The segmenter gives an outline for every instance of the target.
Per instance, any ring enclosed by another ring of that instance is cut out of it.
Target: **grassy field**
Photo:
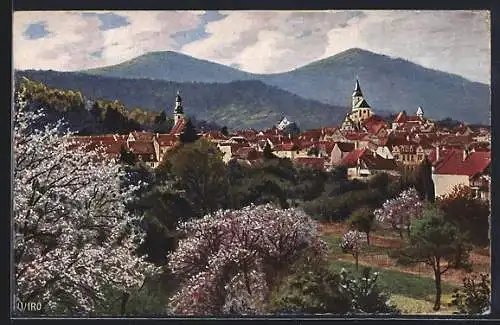
[[[398,266],[386,256],[389,251],[397,248],[401,245],[399,237],[385,230],[372,234],[371,245],[365,247],[359,261],[359,271],[368,266],[374,271],[379,272],[378,282],[381,287],[391,293],[391,300],[404,314],[451,314],[457,312],[455,308],[448,306],[454,289],[460,286],[460,281],[453,277],[449,278],[452,281],[442,280],[441,310],[438,312],[432,311],[435,297],[435,285],[432,272],[424,267],[420,268],[403,268]],[[339,271],[343,268],[351,272],[356,273],[353,256],[343,253],[339,246],[341,235],[345,230],[343,225],[337,225],[323,230],[321,235],[329,247],[331,266],[335,271]],[[474,269],[487,269],[489,265],[478,264]],[[385,258],[387,260],[386,265],[381,265]]]

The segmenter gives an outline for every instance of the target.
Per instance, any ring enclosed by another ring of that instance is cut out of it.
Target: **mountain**
[[[283,114],[298,124],[301,129],[315,128],[327,125],[338,125],[345,115],[348,109],[302,98],[299,96],[257,80],[237,81],[226,83],[197,83],[190,82],[184,83],[147,79],[126,79],[91,75],[82,73],[26,70],[16,72],[16,78],[23,76],[43,83],[49,87],[79,91],[90,100],[103,99],[120,101],[129,109],[136,107],[160,111],[165,110],[168,115],[172,114],[177,90],[181,92],[185,114],[193,116],[197,119],[209,121],[232,128],[251,128],[260,129],[270,127],[280,120]]]
[[[248,73],[229,67],[219,64],[204,60],[197,59],[186,55],[170,51],[163,52],[151,52],[128,61],[115,65],[99,68],[80,71],[88,74],[133,79],[153,79],[180,82],[189,82],[224,83],[239,80],[245,80],[252,79],[252,75]]]
[[[267,84],[281,88],[304,98],[316,100],[327,104],[344,107],[350,105],[350,98],[355,80],[359,79],[365,97],[376,112],[380,111],[397,112],[403,110],[413,113],[421,105],[426,116],[435,119],[442,119],[446,117],[458,118],[469,123],[490,123],[490,91],[488,85],[470,81],[459,76],[426,68],[405,60],[378,54],[357,48],[354,48],[285,73],[273,74],[252,74],[212,62],[196,59],[189,56],[173,52],[153,52],[117,65],[81,72],[126,78],[145,78],[181,82],[230,82],[238,80],[261,80]]]
[[[426,116],[436,119],[442,119],[448,117],[458,118],[470,123],[489,123],[491,110],[490,99],[490,90],[488,85],[469,81],[459,76],[426,68],[402,59],[385,56],[359,49],[351,49],[334,56],[314,62],[305,66],[286,73],[260,76],[261,80],[304,97],[335,105],[347,105],[350,101],[355,79],[359,79],[364,96],[375,111],[382,110],[397,112],[403,110],[413,114],[419,106],[423,107]]]

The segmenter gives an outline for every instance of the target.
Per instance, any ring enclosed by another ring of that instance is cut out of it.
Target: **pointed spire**
[[[360,87],[359,81],[357,78],[356,81],[353,93],[353,95],[351,96],[355,97],[362,96],[361,88]]]
[[[416,115],[419,117],[423,117],[424,113],[422,108],[420,107],[422,106],[419,106],[416,112]]]

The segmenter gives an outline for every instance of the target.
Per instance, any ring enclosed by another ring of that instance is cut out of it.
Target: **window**
[[[394,157],[395,160],[399,160],[400,158],[401,157],[397,154],[395,154]]]
[[[154,155],[152,153],[150,156],[150,159],[154,159]]]
[[[419,154],[417,157],[417,159],[420,160],[418,161],[423,160],[423,155]]]

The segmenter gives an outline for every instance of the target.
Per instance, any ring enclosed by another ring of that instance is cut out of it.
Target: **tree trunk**
[[[120,313],[122,316],[125,315],[126,311],[126,306],[130,296],[130,294],[126,292],[124,292],[122,296],[120,309]]]
[[[438,258],[437,260],[437,264],[434,271],[435,273],[435,282],[436,290],[435,303],[433,308],[436,312],[440,309],[441,301],[441,279],[440,262]]]
[[[359,254],[357,253],[355,253],[355,266],[357,272],[358,270],[358,264]]]
[[[370,232],[366,232],[367,238],[367,245],[370,245]]]

